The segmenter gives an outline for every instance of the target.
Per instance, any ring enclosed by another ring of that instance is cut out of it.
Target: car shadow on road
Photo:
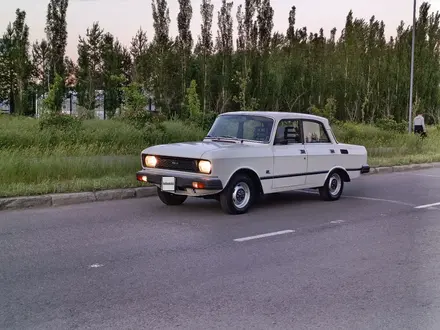
[[[321,200],[318,194],[301,191],[277,193],[264,196],[254,204],[249,212],[257,211],[257,210],[265,208],[272,208],[275,210],[280,207],[289,206],[297,206],[314,203]],[[157,207],[159,212],[164,213],[159,208],[165,207],[168,215],[185,216],[193,215],[196,213],[200,216],[225,216],[221,208],[220,203],[214,200],[207,200],[195,198],[189,198],[185,203],[177,208],[171,208],[159,205]]]
[[[253,206],[253,208],[260,208],[269,206],[274,206],[274,207],[286,205],[294,205],[296,204],[301,205],[307,203],[312,203],[321,200],[318,194],[312,192],[298,191],[292,191],[290,192],[286,192],[270,194],[263,197],[261,199],[258,203]]]

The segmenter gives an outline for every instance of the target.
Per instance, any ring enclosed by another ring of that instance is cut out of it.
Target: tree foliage
[[[49,55],[48,76],[49,84],[53,83],[57,75],[64,77],[66,76],[65,57],[68,33],[67,32],[67,24],[66,17],[69,1],[70,0],[50,0],[47,8],[46,25],[45,30],[50,51]],[[61,107],[61,102],[56,106]]]
[[[199,97],[197,93],[197,84],[195,80],[192,80],[189,87],[186,92],[186,101],[185,105],[188,110],[188,116],[193,119],[198,117],[199,116],[201,111],[201,107]]]
[[[200,32],[190,30],[193,10],[190,0],[178,0],[180,10],[176,17],[178,35],[173,39],[169,33],[171,20],[167,0],[152,0],[152,13],[154,36],[150,42],[145,30],[139,29],[133,38],[129,50],[120,44],[116,37],[94,24],[78,42],[78,63],[73,63],[64,57],[66,29],[65,20],[68,0],[50,0],[47,19],[47,41],[43,40],[34,43],[31,60],[28,52],[27,29],[22,11],[18,11],[16,22],[8,26],[0,46],[0,98],[15,103],[24,102],[31,77],[38,82],[41,91],[47,91],[57,72],[60,76],[75,75],[77,83],[74,87],[79,95],[80,103],[90,109],[95,107],[95,90],[104,89],[106,112],[110,118],[123,101],[123,88],[135,82],[165,116],[188,116],[188,89],[200,96],[201,113],[208,115],[241,109],[319,113],[331,116],[333,120],[379,123],[391,120],[402,122],[407,120],[409,97],[412,26],[400,22],[395,34],[387,39],[385,35],[385,23],[374,16],[367,20],[355,17],[352,11],[348,11],[342,31],[310,31],[305,27],[296,27],[297,9],[294,5],[284,19],[289,23],[286,31],[274,31],[274,11],[269,0],[245,0],[232,12],[234,1],[222,0],[217,10],[210,0],[203,0],[200,7],[201,19]],[[416,27],[414,104],[415,112],[423,111],[430,120],[440,120],[440,13],[431,11],[430,3],[424,2],[420,5]],[[215,13],[217,18],[217,33],[214,40],[212,22]],[[33,63],[31,75],[27,69],[26,63]]]
[[[29,103],[28,100],[28,94],[32,69],[29,54],[29,28],[25,21],[27,13],[17,8],[15,21],[8,25],[0,46],[0,68],[2,72],[0,75],[0,96],[5,100],[7,100],[11,108],[11,112],[23,115],[28,112]]]

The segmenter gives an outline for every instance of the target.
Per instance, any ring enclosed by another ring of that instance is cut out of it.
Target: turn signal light
[[[196,189],[204,189],[205,187],[204,183],[198,182],[193,182],[192,185],[193,188]]]
[[[137,175],[137,179],[138,181],[147,182],[147,176],[139,175]]]

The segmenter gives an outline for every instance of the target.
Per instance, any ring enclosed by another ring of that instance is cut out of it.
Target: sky
[[[355,17],[362,18],[369,20],[372,15],[385,22],[387,39],[390,35],[395,35],[396,29],[402,19],[408,25],[412,23],[413,0],[270,0],[274,11],[274,31],[279,31],[285,33],[288,25],[288,14],[293,5],[297,7],[296,22],[296,28],[307,26],[309,31],[318,32],[322,26],[327,37],[332,28],[336,26],[338,37],[344,25],[346,16],[351,8]],[[146,30],[150,41],[154,34],[152,18],[151,0],[70,0],[67,14],[68,36],[67,55],[76,61],[77,55],[77,44],[79,35],[85,35],[86,29],[96,22],[100,23],[101,28],[117,37],[121,43],[128,46],[139,28]],[[30,39],[32,43],[45,37],[44,30],[48,0],[17,0],[11,1],[1,0],[0,11],[0,29],[4,31],[9,21],[15,20],[15,10],[19,8],[27,12],[27,23],[30,28]],[[177,36],[177,16],[179,8],[178,0],[168,0],[171,21],[170,32],[171,36]],[[200,6],[201,0],[192,0],[193,12],[192,27],[193,39],[200,33]],[[217,13],[221,5],[221,0],[211,0],[214,5],[213,32],[216,36],[217,26]],[[238,5],[244,3],[244,0],[233,0],[234,4],[233,13],[235,30],[237,25],[235,17]],[[431,5],[431,11],[440,10],[440,0],[427,0]],[[418,6],[423,2],[418,0]]]

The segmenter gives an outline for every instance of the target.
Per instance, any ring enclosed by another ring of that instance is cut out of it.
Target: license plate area
[[[161,190],[167,192],[175,192],[176,188],[176,181],[175,177],[162,177],[161,184]]]

